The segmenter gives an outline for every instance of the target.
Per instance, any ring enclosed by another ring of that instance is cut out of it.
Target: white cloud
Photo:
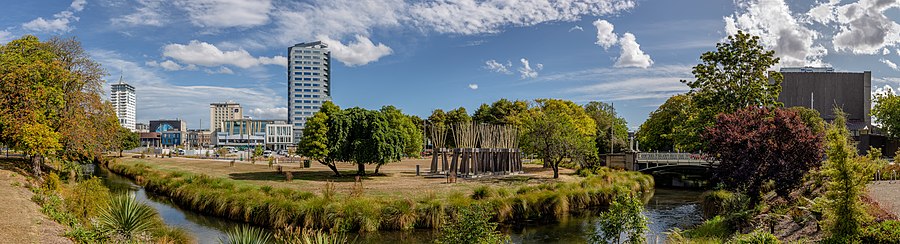
[[[884,48],[882,52],[882,55],[889,55],[890,53],[890,49],[886,48]]]
[[[71,8],[75,11],[82,11],[87,3],[86,0],[74,0],[70,5]]]
[[[163,47],[163,56],[172,58],[186,64],[194,64],[208,67],[224,65],[231,65],[242,68],[248,68],[263,65],[271,64],[287,66],[287,59],[281,56],[269,57],[254,57],[245,50],[241,49],[230,51],[222,51],[214,45],[196,40],[193,40],[186,45],[180,44],[169,44]]]
[[[143,25],[160,27],[168,23],[168,18],[164,11],[165,7],[163,6],[164,2],[160,0],[138,0],[134,12],[132,13],[113,18],[112,22],[117,25],[138,26]]]
[[[884,13],[886,10],[900,6],[900,2],[896,1],[891,1],[861,0],[857,2],[845,5],[836,8],[837,21],[840,25],[840,30],[834,37],[832,42],[835,49],[839,51],[847,51],[856,54],[875,54],[879,49],[900,43],[900,24],[887,17]]]
[[[661,100],[676,94],[687,92],[690,88],[679,81],[693,79],[691,74],[692,66],[684,65],[666,65],[664,66],[656,66],[646,69],[599,68],[544,76],[538,80],[555,82],[566,81],[565,83],[582,82],[583,84],[567,88],[562,91],[567,96],[576,101],[616,101],[654,99]]]
[[[479,87],[479,85],[477,84],[468,84],[468,88],[472,90],[477,90]]]
[[[169,118],[180,118],[185,120],[191,128],[196,128],[196,123],[201,120],[204,122],[203,126],[208,126],[209,115],[208,111],[209,103],[230,100],[236,101],[249,110],[253,115],[261,118],[286,119],[287,114],[286,109],[281,112],[274,106],[288,103],[280,92],[259,86],[237,87],[208,86],[202,85],[181,86],[170,83],[166,77],[157,72],[147,69],[136,63],[126,60],[117,52],[102,50],[89,50],[90,56],[109,69],[109,74],[117,74],[112,77],[106,77],[110,80],[118,80],[119,73],[123,75],[126,82],[135,86],[137,95],[137,121],[146,122],[152,119]],[[262,112],[254,115],[258,108]],[[254,82],[245,82],[249,84]]]
[[[326,36],[319,36],[318,39],[327,44],[333,55],[336,59],[348,66],[355,66],[364,65],[378,60],[382,57],[392,54],[393,50],[382,43],[375,44],[365,36],[357,35],[356,38],[356,42],[349,43],[346,45],[337,40],[334,40]]]
[[[83,10],[87,0],[74,0],[67,10],[54,14],[52,19],[44,19],[43,17],[39,17],[31,21],[22,24],[22,27],[26,30],[49,33],[67,33],[75,28],[68,25],[79,20],[79,17],[75,16],[75,13]]]
[[[422,30],[433,30],[440,33],[462,34],[466,35],[499,32],[501,27],[510,26],[531,26],[545,22],[560,21],[572,21],[579,20],[582,15],[591,15],[596,16],[612,14],[631,9],[637,4],[630,0],[561,0],[557,1],[543,0],[525,0],[515,1],[493,0],[486,1],[464,0],[453,1],[418,2],[409,7],[411,21]]]
[[[762,45],[775,51],[776,55],[781,58],[780,64],[784,66],[802,66],[806,65],[819,66],[823,65],[821,57],[827,54],[827,50],[821,45],[813,44],[821,36],[818,32],[805,26],[793,16],[787,4],[782,0],[753,0],[738,4],[739,8],[743,13],[724,17],[726,35],[734,35],[740,30],[759,37]]]
[[[534,69],[530,67],[529,61],[525,58],[521,58],[520,61],[522,65],[518,70],[522,79],[527,79],[534,78],[538,77],[539,73],[537,72],[539,71],[543,68],[543,64],[536,64]]]
[[[252,117],[256,119],[278,119],[283,120],[287,119],[288,109],[285,107],[277,107],[271,108],[254,108],[248,110]]]
[[[885,64],[891,68],[891,69],[895,70],[900,71],[900,67],[898,67],[898,65],[889,60],[881,58],[880,61],[881,62]]]
[[[498,62],[497,61],[492,59],[485,62],[485,64],[484,68],[494,72],[506,74],[512,74],[512,73],[509,69],[512,65],[511,61],[507,61],[507,64],[503,64]]]
[[[829,0],[828,2],[824,2],[810,9],[806,16],[810,21],[814,21],[823,24],[828,24],[834,21],[836,17],[834,13],[835,7],[841,0]]]
[[[568,32],[577,31],[575,30],[579,31],[583,31],[584,30],[581,26],[577,25],[575,25],[575,26],[569,29]]]
[[[605,20],[598,19],[592,23],[597,29],[597,41],[594,43],[606,49],[607,49],[615,44],[618,40],[617,35],[613,32],[614,28],[612,24]]]
[[[266,24],[269,20],[269,13],[273,8],[271,0],[179,0],[174,4],[187,12],[193,24],[203,27],[219,27],[223,28],[232,27],[252,27]]]
[[[396,27],[401,26],[400,21],[404,18],[403,13],[407,6],[403,0],[332,0],[326,1],[300,2],[285,4],[277,8],[271,15],[276,26],[273,31],[257,38],[265,40],[272,45],[282,46],[294,44],[300,42],[307,42],[319,36],[333,37],[338,40],[359,35],[369,36],[371,29],[381,27]]]
[[[159,62],[159,66],[166,70],[171,71],[177,70],[181,70],[182,68],[180,65],[170,60],[167,60],[160,63]]]
[[[208,74],[234,74],[234,72],[230,69],[226,67],[223,66],[216,70],[207,69],[203,70]]]
[[[618,40],[621,47],[621,53],[614,66],[617,67],[629,67],[648,68],[654,63],[652,59],[640,49],[640,45],[636,41],[636,37],[632,34],[627,32]]]
[[[0,45],[5,44],[14,39],[14,38],[11,32],[3,30],[0,30]]]

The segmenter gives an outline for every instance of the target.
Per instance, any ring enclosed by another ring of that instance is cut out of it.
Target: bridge
[[[700,154],[686,153],[670,153],[636,152],[632,153],[606,154],[606,161],[608,166],[618,168],[650,174],[657,180],[657,184],[669,186],[682,186],[695,187],[704,185],[711,175],[711,169],[717,167],[717,162]]]

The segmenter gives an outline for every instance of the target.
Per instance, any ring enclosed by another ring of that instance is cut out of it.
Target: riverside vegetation
[[[515,188],[480,186],[470,194],[455,193],[442,196],[431,194],[419,198],[399,197],[372,197],[359,194],[348,196],[337,195],[333,187],[327,187],[319,194],[289,189],[255,185],[239,181],[174,170],[164,170],[142,163],[130,164],[110,163],[109,170],[130,177],[148,190],[168,196],[181,206],[204,213],[277,229],[297,227],[328,230],[340,232],[352,231],[367,232],[382,230],[406,230],[415,228],[438,229],[450,220],[457,219],[459,209],[478,204],[490,209],[490,219],[500,222],[509,222],[525,220],[557,220],[565,218],[571,213],[590,209],[605,208],[621,192],[649,193],[653,186],[652,177],[634,172],[625,172],[600,169],[593,174],[577,182],[546,183],[538,185]]]

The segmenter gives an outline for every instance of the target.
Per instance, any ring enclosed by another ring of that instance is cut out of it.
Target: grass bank
[[[440,228],[446,216],[454,219],[457,209],[478,203],[493,207],[491,219],[501,222],[510,222],[526,220],[546,220],[550,221],[566,218],[571,213],[591,209],[605,208],[618,192],[624,191],[646,193],[653,189],[652,177],[634,172],[602,170],[593,175],[574,182],[547,183],[518,187],[494,187],[486,184],[478,187],[468,194],[457,192],[444,194],[432,193],[417,197],[399,196],[368,196],[361,191],[357,194],[343,195],[336,194],[333,185],[327,185],[318,194],[305,191],[252,184],[241,181],[170,169],[159,168],[143,163],[110,163],[109,170],[130,177],[150,191],[170,197],[181,206],[203,213],[275,228],[297,227],[349,231],[403,230],[417,228]]]

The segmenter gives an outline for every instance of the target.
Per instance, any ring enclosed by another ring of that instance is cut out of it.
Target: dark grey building
[[[817,110],[825,120],[829,121],[834,119],[833,107],[840,107],[847,115],[848,122],[853,125],[850,130],[859,129],[871,124],[871,75],[871,71],[859,72],[836,72],[829,68],[807,68],[783,68],[781,72],[785,78],[782,84],[782,90],[779,96],[778,101],[783,103],[785,107],[801,106]]]

